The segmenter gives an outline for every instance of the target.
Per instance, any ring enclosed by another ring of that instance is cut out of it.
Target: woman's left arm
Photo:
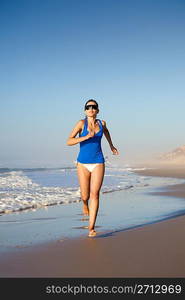
[[[112,142],[112,140],[108,129],[106,125],[106,122],[103,120],[102,119],[103,131],[105,136],[108,142],[112,152],[113,152],[114,155],[118,155],[119,153],[118,151],[114,146]]]

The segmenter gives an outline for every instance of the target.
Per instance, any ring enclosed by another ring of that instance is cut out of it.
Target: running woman
[[[85,103],[84,111],[86,116],[85,119],[78,121],[76,125],[72,131],[67,141],[67,145],[71,146],[80,143],[80,150],[77,159],[77,169],[79,184],[80,186],[81,198],[83,202],[83,214],[89,217],[89,237],[94,237],[96,234],[95,228],[95,224],[99,206],[99,195],[101,187],[103,182],[105,170],[105,160],[102,151],[101,145],[101,141],[103,134],[104,134],[109,144],[111,150],[114,155],[119,155],[118,151],[113,145],[110,134],[105,121],[96,118],[99,111],[98,103],[95,100],[91,99]],[[90,198],[90,205],[87,204]],[[80,137],[76,137],[78,133]]]

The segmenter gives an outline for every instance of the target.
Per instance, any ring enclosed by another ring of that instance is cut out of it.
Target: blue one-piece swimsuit
[[[98,119],[100,128],[100,130],[91,138],[82,142],[80,142],[80,151],[77,158],[77,162],[83,163],[85,164],[104,163],[105,161],[102,151],[101,146],[101,141],[103,134],[103,126],[101,120]],[[89,133],[87,129],[88,123],[86,117],[83,132],[78,136],[81,137],[85,136]]]

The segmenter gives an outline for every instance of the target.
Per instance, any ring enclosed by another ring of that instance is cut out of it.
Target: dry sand
[[[0,257],[0,277],[61,277],[65,278],[70,277],[123,277],[127,278],[154,277],[169,277],[174,278],[181,277],[185,277],[185,215],[130,230],[110,234],[94,238],[83,238],[58,242],[26,249],[20,249],[20,251],[12,254],[8,253]],[[185,178],[185,169],[159,169],[157,170],[140,171],[136,172],[144,175],[178,177]],[[159,192],[163,194],[185,198],[185,184],[181,184],[173,187],[169,187],[165,192]]]

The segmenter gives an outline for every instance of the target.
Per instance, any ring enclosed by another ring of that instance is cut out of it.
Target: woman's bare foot
[[[87,204],[83,204],[83,215],[85,216],[89,216],[89,208]]]
[[[90,229],[88,236],[91,237],[97,236],[96,235],[97,233],[96,232],[93,228],[91,231]]]

